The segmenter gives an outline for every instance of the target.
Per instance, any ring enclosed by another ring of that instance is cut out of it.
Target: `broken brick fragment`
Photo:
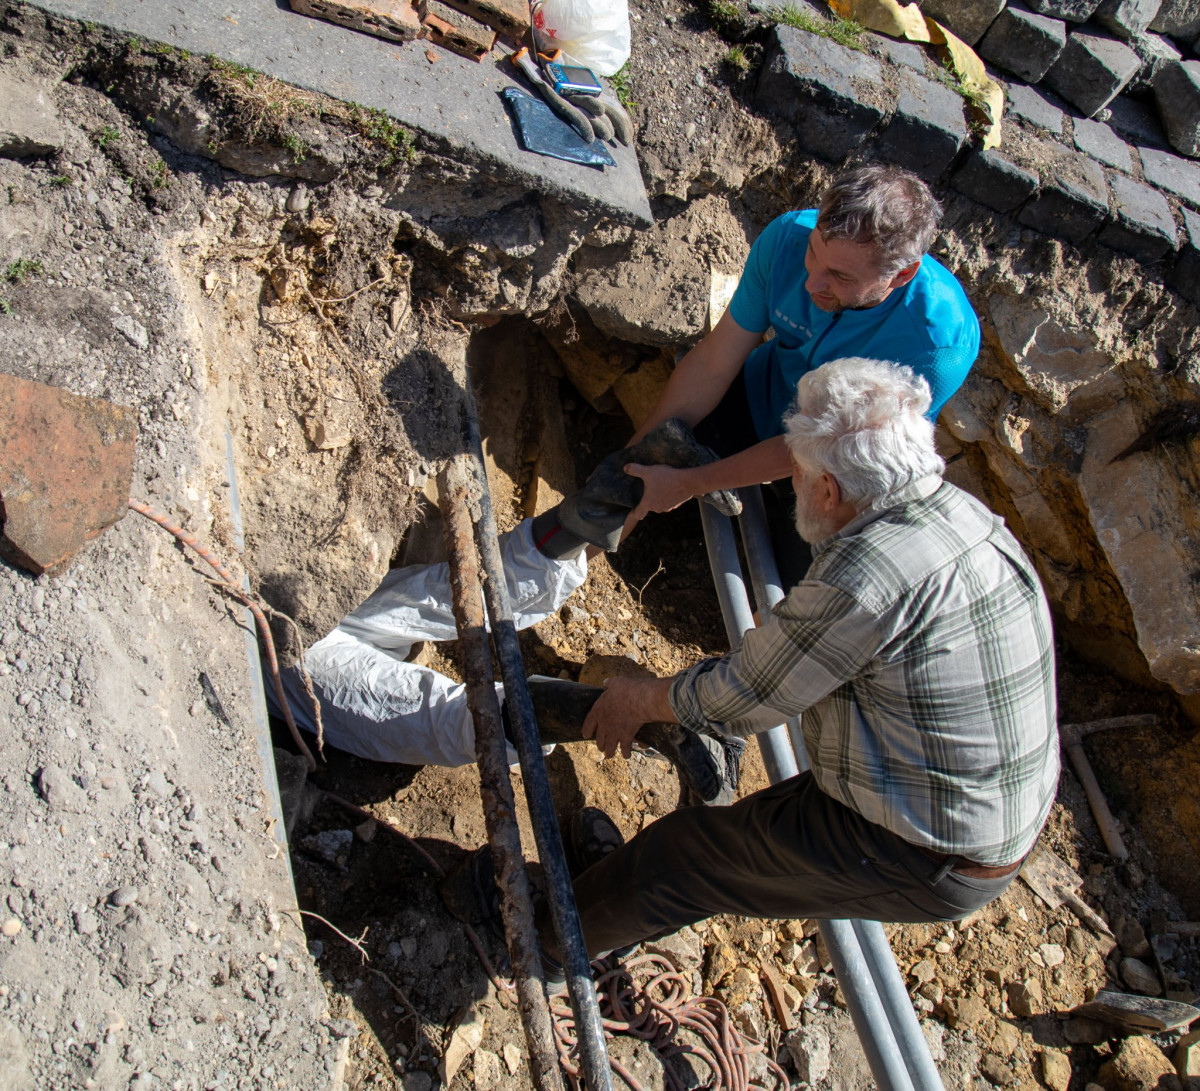
[[[521,37],[528,34],[530,27],[529,6],[526,0],[447,0],[450,6],[488,26],[500,32],[505,32]]]
[[[478,61],[491,50],[497,36],[495,31],[468,15],[436,0],[422,0],[421,17],[429,38],[434,43],[473,60]]]
[[[294,11],[378,37],[399,42],[405,42],[419,38],[422,33],[420,17],[413,3],[408,0],[289,0]]]
[[[0,374],[0,556],[35,573],[56,575],[67,567],[83,544],[120,520],[127,511],[137,430],[135,410],[99,399],[74,395],[60,388]]]

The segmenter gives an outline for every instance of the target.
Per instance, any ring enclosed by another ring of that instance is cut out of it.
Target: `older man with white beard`
[[[942,478],[943,463],[935,451],[928,384],[908,368],[854,357],[828,363],[802,377],[785,431],[793,466],[797,528],[815,552],[809,572],[737,650],[665,679],[611,679],[583,726],[605,753],[626,752],[643,723],[673,721],[716,736],[747,737],[800,713],[811,770],[726,807],[685,809],[665,816],[585,870],[574,882],[584,933],[592,955],[665,934],[719,912],[766,918],[851,917],[895,921],[947,920],[964,917],[1003,891],[1032,847],[1050,809],[1059,773],[1051,625],[1044,594],[1032,566],[999,517]],[[543,935],[550,956],[557,954],[552,936]]]

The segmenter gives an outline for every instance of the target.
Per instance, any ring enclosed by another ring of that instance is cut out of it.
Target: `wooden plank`
[[[296,12],[392,41],[405,42],[417,39],[422,35],[422,26],[418,12],[410,0],[290,0],[291,9]]]

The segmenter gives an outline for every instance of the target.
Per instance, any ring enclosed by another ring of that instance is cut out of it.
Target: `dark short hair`
[[[878,252],[882,275],[891,275],[920,259],[928,250],[936,233],[941,210],[926,184],[914,174],[893,165],[871,164],[850,169],[838,176],[821,197],[817,224],[823,239],[841,239],[874,245]]]

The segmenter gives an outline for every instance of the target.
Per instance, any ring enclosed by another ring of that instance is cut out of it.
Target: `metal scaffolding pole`
[[[882,1091],[943,1091],[943,1086],[880,923],[872,921],[821,920],[817,923],[830,955],[871,1070]],[[701,512],[709,558],[731,647],[737,648],[745,632],[755,624],[746,591],[731,521],[701,502]],[[741,525],[744,548],[759,611],[768,610],[785,596],[771,548],[761,493],[757,486],[740,490],[743,506]],[[757,737],[772,784],[809,768],[798,717]]]

